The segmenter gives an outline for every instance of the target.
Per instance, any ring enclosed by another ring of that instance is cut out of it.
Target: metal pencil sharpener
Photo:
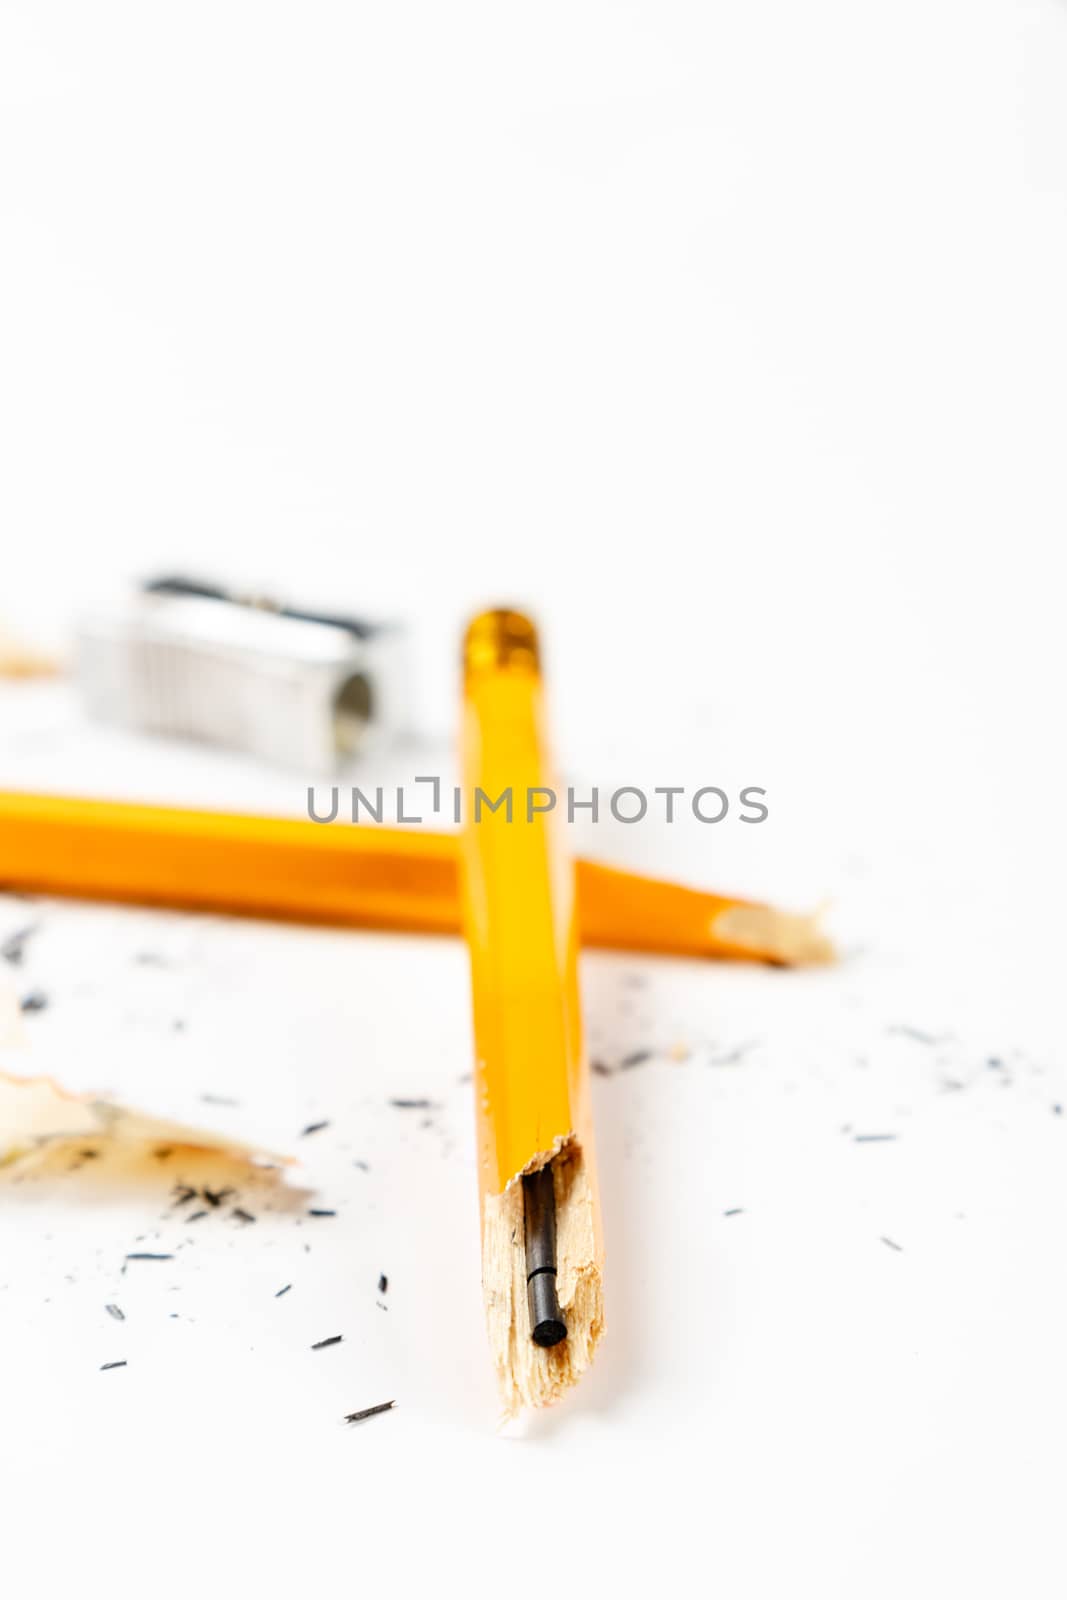
[[[397,627],[301,610],[177,577],[149,581],[113,612],[90,617],[81,624],[77,638],[77,675],[88,714],[124,727],[208,742],[308,773],[330,772],[348,757],[399,732],[406,701],[402,633]]]

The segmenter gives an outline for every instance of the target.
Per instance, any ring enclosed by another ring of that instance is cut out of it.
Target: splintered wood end
[[[551,1163],[555,1189],[558,1264],[557,1291],[568,1337],[550,1348],[538,1347],[531,1338],[525,1272],[523,1187],[519,1173],[501,1194],[485,1196],[483,1207],[483,1277],[489,1340],[505,1414],[510,1418],[524,1410],[550,1406],[583,1377],[604,1329],[600,1246],[594,1187],[581,1147],[571,1138],[556,1152],[545,1152],[528,1165],[529,1172]]]

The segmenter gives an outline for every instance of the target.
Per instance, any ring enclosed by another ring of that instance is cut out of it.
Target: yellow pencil
[[[602,1331],[601,1236],[586,1061],[583,1046],[577,971],[578,943],[574,869],[563,853],[554,817],[543,812],[516,814],[487,806],[507,790],[523,793],[552,786],[544,748],[541,681],[536,634],[528,620],[515,612],[493,611],[476,618],[466,635],[464,662],[463,773],[469,811],[463,834],[462,898],[471,965],[484,1287],[490,1344],[506,1413],[551,1404],[586,1371]]]
[[[0,792],[0,889],[333,924],[432,933],[459,932],[458,837],[424,829],[339,825],[18,792]],[[746,900],[703,892],[586,861],[577,862],[580,931],[583,945],[704,957],[731,957],[794,965],[831,959],[833,950],[812,920]]]

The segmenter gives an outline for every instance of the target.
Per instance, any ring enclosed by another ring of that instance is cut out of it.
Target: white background
[[[469,1040],[459,948],[78,910],[51,911],[28,975],[68,999],[33,1023],[33,1048],[68,1079],[187,1110],[222,1080],[285,1133],[326,1105],[353,1146],[372,1140],[385,1173],[369,1222],[342,1150],[304,1158],[345,1211],[314,1279],[322,1316],[287,1332],[262,1326],[252,1249],[219,1255],[191,1349],[99,1376],[110,1347],[69,1192],[5,1206],[13,1271],[3,1302],[5,1452],[22,1510],[8,1570],[39,1562],[38,1593],[78,1580],[112,1593],[222,1591],[223,1573],[265,1593],[459,1576],[479,1594],[522,1588],[523,1519],[543,1495],[560,1507],[553,1582],[663,1583],[675,1565],[723,1595],[1061,1594],[1064,1389],[1062,1026],[1062,536],[1067,505],[1067,8],[1053,0],[725,5],[0,4],[0,618],[61,640],[78,605],[117,579],[164,567],[277,585],[305,599],[403,617],[415,630],[419,730],[443,752],[452,733],[457,633],[472,608],[506,598],[536,610],[545,632],[561,761],[575,782],[764,784],[773,810],[764,828],[604,828],[581,842],[598,854],[804,905],[831,896],[847,960],[837,972],[790,980],[604,957],[585,963],[590,1034],[607,1059],[688,1042],[695,1058],[598,1080],[612,1328],[597,1370],[572,1404],[519,1443],[496,1438],[480,1332],[464,1064]],[[84,734],[62,690],[3,695],[4,781],[300,809],[303,787],[214,757]],[[193,1064],[168,1067],[174,992],[128,995],[133,956],[146,937],[175,940]],[[416,1080],[446,1107],[441,1148],[394,1136],[384,1101]],[[344,1393],[293,1353],[342,1309],[352,1318]],[[365,1390],[396,1389],[398,1412],[352,1432],[329,1430]],[[401,1260],[385,1342],[362,1281]],[[43,1303],[68,1272],[80,1278],[78,1310],[45,1326]],[[114,1195],[91,1216],[126,1241],[131,1220]],[[462,1238],[460,1309],[441,1297]],[[856,1146],[855,1131],[897,1131],[896,1142]]]

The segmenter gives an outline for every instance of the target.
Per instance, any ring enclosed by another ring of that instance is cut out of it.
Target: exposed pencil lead
[[[554,1346],[566,1338],[567,1332],[557,1294],[556,1215],[553,1173],[549,1165],[523,1177],[526,1273],[531,1336],[534,1343],[543,1348]]]

